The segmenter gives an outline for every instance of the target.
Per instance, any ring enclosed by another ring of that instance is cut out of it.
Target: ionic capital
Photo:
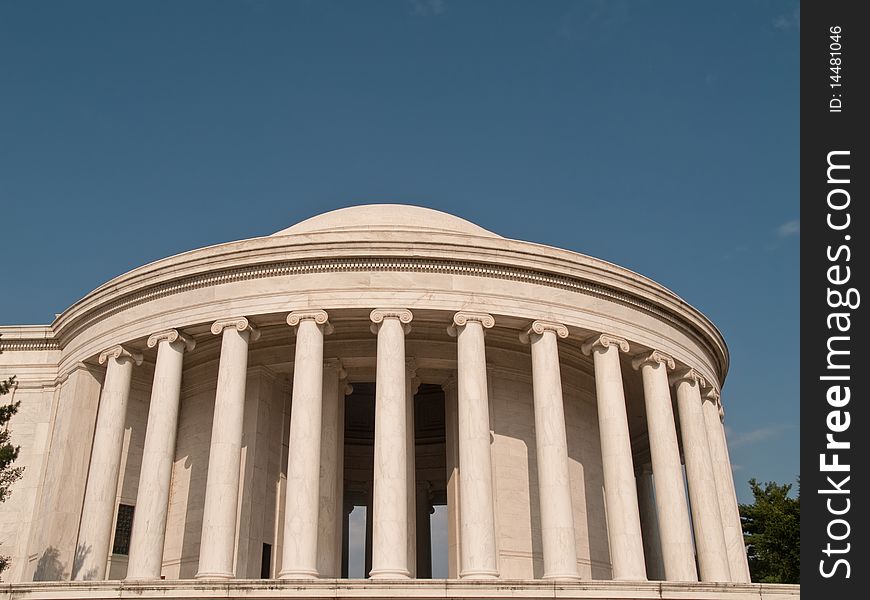
[[[99,356],[99,364],[105,364],[110,357],[117,360],[126,359],[134,362],[137,366],[142,364],[143,358],[140,353],[133,353],[129,351],[121,345],[116,345],[102,352]]]
[[[150,335],[147,341],[147,346],[150,348],[154,348],[160,341],[168,341],[170,344],[178,342],[182,343],[184,346],[186,351],[190,352],[195,348],[196,342],[190,337],[176,329],[170,329]]]
[[[328,312],[318,309],[291,311],[287,317],[287,324],[294,328],[300,324],[303,320],[313,320],[317,325],[321,327],[324,335],[330,335],[333,331],[333,327],[328,321]]]
[[[340,359],[338,358],[326,358],[323,362],[323,371],[335,371],[337,376],[340,381],[346,378],[347,374]]]
[[[407,334],[411,331],[409,323],[412,321],[413,315],[410,310],[398,308],[379,308],[371,311],[370,316],[372,323],[370,329],[372,333],[377,334],[385,319],[397,319],[403,326],[404,333]]]
[[[592,354],[592,352],[598,349],[605,350],[612,346],[617,347],[619,351],[626,353],[630,350],[628,341],[622,338],[607,334],[599,334],[592,337],[582,344],[581,351],[587,356]]]
[[[234,328],[240,332],[249,331],[249,341],[256,341],[260,336],[260,331],[252,325],[246,317],[236,317],[234,318],[222,319],[214,322],[211,327],[211,331],[214,335],[218,335],[228,328]]]
[[[453,337],[458,336],[458,327],[464,327],[469,321],[474,322],[479,322],[484,330],[494,327],[495,322],[494,317],[488,313],[484,313],[467,311],[459,311],[453,315],[453,323],[447,329],[448,334]]]
[[[411,385],[412,393],[416,394],[421,383],[420,379],[416,377],[417,367],[416,359],[412,357],[408,357],[405,362],[406,366],[406,376]]]
[[[652,350],[652,351],[638,355],[632,360],[632,365],[635,370],[639,370],[646,365],[653,365],[664,364],[667,370],[674,370],[676,366],[675,360],[669,355],[657,350]]]
[[[700,387],[706,387],[707,385],[706,380],[699,372],[692,368],[685,368],[673,374],[669,377],[669,381],[673,386],[682,382],[687,382]]]
[[[526,344],[530,343],[531,338],[530,337],[532,334],[541,335],[549,331],[561,338],[566,338],[568,335],[568,330],[566,326],[560,323],[538,320],[532,322],[527,330],[520,334],[519,338],[522,343]]]
[[[346,380],[345,379],[344,394],[346,396],[348,396],[352,394],[354,390],[352,384],[346,382]]]
[[[702,395],[702,400],[712,402],[717,408],[720,404],[720,394],[719,390],[712,386],[709,386]]]

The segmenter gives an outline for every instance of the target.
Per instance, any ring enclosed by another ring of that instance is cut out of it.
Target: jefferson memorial
[[[0,553],[11,558],[0,591],[1,598],[553,598],[797,598],[799,586],[750,583],[724,427],[720,389],[728,372],[729,354],[721,334],[705,316],[657,282],[603,260],[540,244],[511,240],[444,212],[406,205],[364,205],[327,212],[267,236],[197,249],[141,266],[102,285],[58,315],[50,325],[0,326],[0,378],[17,375],[13,399],[22,403],[10,426],[25,472],[0,508]],[[364,508],[364,577],[349,578],[349,513]],[[447,579],[433,579],[433,534],[444,533]],[[433,531],[435,508],[446,514],[446,532]]]

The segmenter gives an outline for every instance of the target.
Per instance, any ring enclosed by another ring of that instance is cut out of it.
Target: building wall
[[[51,432],[30,534],[26,580],[49,581],[69,578],[75,571],[79,549],[75,548],[87,476],[103,371],[88,365],[78,364],[67,374],[62,375],[59,391],[54,398],[51,421]]]
[[[490,374],[490,396],[493,414],[492,424],[494,435],[492,451],[496,496],[496,517],[499,552],[499,569],[502,578],[540,578],[544,574],[540,522],[540,501],[537,486],[537,469],[533,397],[530,371],[499,369],[495,367]],[[563,364],[563,396],[565,411],[578,569],[582,578],[606,579],[610,577],[610,561],[604,512],[603,477],[594,397],[589,391],[578,388],[564,375],[567,370]],[[510,367],[520,367],[517,362]]]
[[[9,557],[10,564],[2,579],[9,581],[19,581],[25,579],[28,563],[28,545],[35,506],[39,499],[39,491],[51,433],[51,418],[55,397],[59,390],[56,386],[56,364],[59,351],[18,351],[0,353],[0,380],[13,375],[17,376],[18,386],[0,400],[5,403],[17,401],[21,402],[18,412],[11,420],[8,426],[12,433],[11,442],[20,445],[20,452],[14,466],[24,468],[22,478],[11,486],[11,492],[0,509],[0,554]]]

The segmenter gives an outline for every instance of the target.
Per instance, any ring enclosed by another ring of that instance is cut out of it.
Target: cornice
[[[568,290],[623,304],[648,313],[696,339],[715,358],[721,379],[726,374],[728,362],[727,348],[719,332],[706,317],[669,290],[647,278],[607,262],[566,250],[520,241],[447,234],[433,235],[431,241],[420,241],[409,234],[397,233],[385,241],[377,232],[351,234],[328,233],[258,238],[199,249],[152,263],[114,279],[91,293],[64,312],[51,326],[61,345],[94,323],[136,305],[190,290],[233,282],[311,273],[407,271],[503,279]]]
[[[5,339],[0,336],[0,352],[7,351],[53,351],[61,349],[59,341],[55,339],[32,338]]]

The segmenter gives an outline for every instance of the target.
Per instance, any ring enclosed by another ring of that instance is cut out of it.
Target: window
[[[124,504],[120,504],[118,509],[112,554],[128,555],[131,535],[134,512],[134,506]]]

